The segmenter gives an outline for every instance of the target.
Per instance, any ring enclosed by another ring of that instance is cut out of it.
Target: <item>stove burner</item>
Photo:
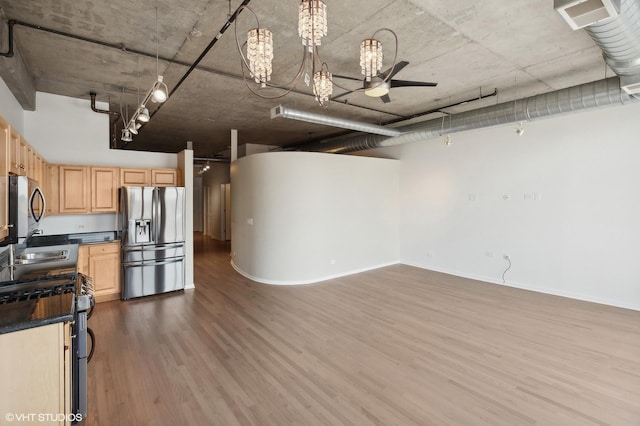
[[[52,275],[34,278],[18,282],[0,287],[0,304],[4,304],[24,301],[37,300],[47,297],[76,292],[77,283],[76,274],[62,274],[60,275]]]

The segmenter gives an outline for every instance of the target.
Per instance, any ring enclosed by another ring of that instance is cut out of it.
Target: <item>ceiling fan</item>
[[[334,78],[344,79],[362,82],[362,88],[347,91],[332,98],[332,100],[345,96],[358,90],[363,90],[366,95],[373,97],[379,97],[385,103],[392,102],[389,94],[390,88],[401,87],[435,87],[438,83],[401,80],[391,78],[398,73],[410,63],[406,61],[400,61],[391,68],[385,71],[380,73],[369,82],[361,79],[345,76],[337,75],[333,75]]]

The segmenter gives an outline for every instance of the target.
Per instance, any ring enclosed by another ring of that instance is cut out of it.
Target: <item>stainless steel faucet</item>
[[[25,244],[27,244],[30,239],[35,235],[39,235],[43,234],[43,230],[41,229],[34,229],[33,231],[29,232],[27,236],[24,241]]]

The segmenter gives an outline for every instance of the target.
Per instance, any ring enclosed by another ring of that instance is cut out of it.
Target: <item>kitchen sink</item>
[[[59,250],[33,251],[33,249],[26,249],[30,252],[24,252],[21,254],[15,256],[14,265],[24,265],[57,261],[64,261],[69,259],[69,250]],[[37,249],[47,249],[50,247],[40,247]]]
[[[13,260],[14,279],[24,279],[72,271],[76,271],[77,264],[78,244],[63,244],[58,245],[20,248],[16,250]]]

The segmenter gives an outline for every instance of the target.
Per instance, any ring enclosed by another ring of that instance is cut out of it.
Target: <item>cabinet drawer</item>
[[[117,243],[110,243],[106,244],[98,244],[89,246],[89,257],[104,254],[114,253],[118,253],[120,245]]]

